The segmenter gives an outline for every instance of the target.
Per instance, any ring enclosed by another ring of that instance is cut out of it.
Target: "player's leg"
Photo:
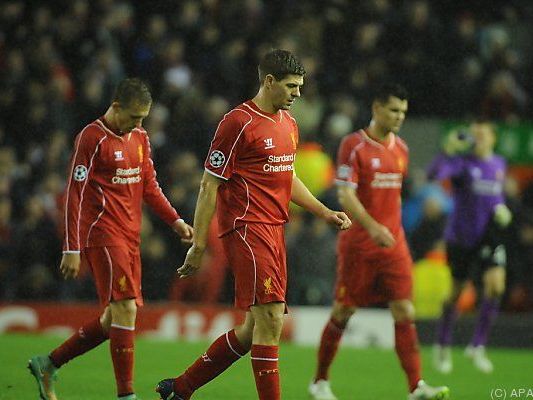
[[[97,346],[109,338],[109,332],[111,317],[109,307],[106,307],[104,311],[100,317],[81,326],[73,335],[57,348],[50,353],[50,359],[55,367],[59,368],[77,356],[81,355]]]
[[[335,301],[334,303],[331,316],[323,331],[318,352],[318,363],[314,381],[316,382],[319,380],[328,380],[330,367],[337,352],[339,344],[347,324],[349,320],[356,310],[356,306],[347,306]]]
[[[467,356],[471,357],[476,367],[482,372],[489,373],[493,371],[493,364],[487,356],[485,348],[488,338],[490,330],[497,316],[499,309],[500,299],[503,294],[505,287],[505,268],[502,266],[494,266],[484,271],[483,278],[484,296],[479,311],[478,318],[472,339],[470,344],[466,351]]]
[[[416,328],[414,322],[414,307],[411,301],[407,299],[391,301],[389,305],[394,320],[395,336],[395,349],[403,369],[407,377],[410,393],[414,390],[421,379],[421,365]]]
[[[280,400],[280,374],[278,368],[278,346],[283,324],[283,317],[286,310],[287,267],[286,260],[286,254],[283,225],[275,225],[251,224],[244,227],[243,232],[238,232],[241,246],[243,250],[240,255],[246,253],[252,262],[246,271],[241,271],[235,274],[236,294],[236,303],[241,306],[248,305],[255,321],[251,351],[251,359],[259,400]],[[226,250],[231,265],[235,264]],[[245,249],[249,250],[247,254]]]
[[[392,316],[394,320],[395,342],[395,349],[402,368],[406,374],[409,390],[408,399],[430,399],[439,400],[448,398],[449,389],[445,387],[433,387],[424,383],[421,374],[421,359],[415,322],[415,310],[412,301],[412,261],[410,257],[404,257],[399,259],[376,266],[379,270],[380,290],[388,300]]]
[[[416,327],[414,323],[415,314],[413,305],[411,300],[405,299],[391,301],[389,305],[395,324],[395,349],[401,365],[406,375],[408,381],[409,391],[408,400],[444,400],[448,398],[449,394],[449,390],[446,386],[433,387],[425,383],[421,378],[421,362]]]
[[[277,302],[260,304],[251,307],[251,312],[255,321],[251,351],[251,359],[258,395],[260,400],[277,400],[281,399],[280,381],[278,365],[279,341],[281,334],[283,323],[283,319],[285,308],[285,303]]]
[[[467,356],[471,356],[476,368],[485,373],[489,373],[493,371],[493,365],[486,355],[485,348],[490,330],[499,310],[500,299],[505,289],[505,282],[506,250],[502,241],[506,234],[505,229],[500,227],[496,223],[490,222],[486,229],[485,235],[480,246],[477,255],[477,259],[481,267],[483,274],[483,297],[480,307],[477,322],[472,340],[466,351]]]
[[[375,282],[377,269],[361,257],[359,251],[346,246],[341,240],[337,249],[337,279],[335,283],[335,300],[330,318],[323,330],[317,355],[318,361],[315,375],[308,388],[309,393],[314,400],[335,400],[336,396],[332,392],[329,380],[329,370],[335,357],[347,323],[356,310],[358,305],[365,305],[370,297]]]
[[[89,322],[80,327],[74,334],[54,350],[47,357],[46,355],[34,356],[29,360],[28,367],[33,376],[36,378],[41,398],[45,400],[53,400],[57,399],[55,392],[55,384],[59,368],[71,360],[83,354],[104,342],[108,337],[110,314],[107,307],[100,318]]]
[[[468,281],[460,279],[454,277],[452,281],[452,289],[449,298],[444,302],[441,315],[437,325],[436,342],[433,348],[433,367],[441,373],[446,374],[450,373],[453,368],[453,363],[451,353],[451,347],[453,339],[453,330],[458,314],[456,306],[457,301]]]
[[[206,351],[181,375],[174,379],[167,379],[163,380],[157,385],[156,390],[160,395],[161,399],[167,400],[188,400],[195,391],[222,373],[249,351],[252,345],[252,340],[254,325],[254,319],[251,312],[247,312],[244,323],[227,332],[214,341]]]
[[[331,389],[329,382],[329,370],[338,350],[339,344],[347,324],[350,318],[356,311],[356,307],[344,305],[335,300],[329,320],[323,330],[318,351],[318,360],[316,372],[314,378],[309,387],[309,392],[312,397],[317,400],[334,400],[336,398]]]
[[[241,271],[235,274],[236,295],[236,303],[241,307],[248,305],[255,321],[251,351],[251,359],[259,400],[278,400],[280,396],[280,374],[278,368],[278,346],[283,324],[283,316],[286,310],[285,300],[286,296],[287,279],[286,248],[283,225],[250,224],[238,233],[242,250],[240,257],[244,254],[249,254],[250,266],[246,271]],[[226,250],[231,265],[235,264]]]
[[[442,373],[447,374],[451,372],[453,368],[453,364],[451,354],[451,349],[453,337],[453,329],[458,316],[458,312],[456,306],[457,301],[466,284],[469,277],[469,272],[474,262],[475,250],[465,248],[448,242],[446,246],[447,252],[447,256],[451,271],[453,282],[450,298],[445,301],[442,308],[441,316],[437,325],[436,340],[433,350],[433,365],[436,370]]]
[[[337,275],[335,289],[335,300],[330,318],[323,330],[317,356],[318,360],[316,373],[308,388],[309,395],[316,400],[335,400],[336,398],[331,389],[329,379],[329,369],[337,353],[338,347],[347,324],[359,304],[364,304],[370,295],[376,276],[376,269],[360,257],[359,252],[349,248],[345,248],[343,243],[339,241],[337,256]]]
[[[250,350],[252,343],[252,338],[255,321],[251,312],[247,311],[245,320],[243,324],[224,334],[214,341],[204,354],[199,357],[183,374],[174,379],[165,379],[159,382],[156,389],[162,400],[188,400],[196,390],[219,375]],[[253,257],[248,247],[241,237],[241,232],[234,231],[222,238],[226,254],[231,257],[230,262],[235,277],[236,293],[236,305],[243,310],[247,310],[249,305],[254,302],[254,286],[253,288],[255,266]]]
[[[139,248],[115,246],[102,248],[107,260],[108,279],[107,284],[107,293],[111,315],[111,324],[109,332],[110,344],[110,353],[113,364],[118,398],[123,399],[135,399],[133,384],[134,367],[135,327],[138,306],[143,306],[143,300],[141,292],[141,264]]]
[[[111,325],[109,333],[110,343],[110,350],[115,376],[118,397],[122,399],[134,398],[133,378],[134,362],[135,326],[137,307],[135,299],[125,299],[110,302],[111,318]]]
[[[317,371],[315,377],[315,382],[321,379],[328,380],[328,373],[332,362],[337,352],[340,341],[349,320],[356,311],[356,306],[347,306],[338,302],[334,302],[330,319],[325,327],[323,332],[318,354],[318,362]]]
[[[29,360],[28,367],[30,371],[37,381],[41,398],[45,400],[56,400],[55,387],[58,369],[71,360],[87,352],[96,347],[109,338],[109,332],[111,317],[110,311],[107,306],[100,317],[86,323],[78,329],[75,333],[59,346],[50,352],[48,356],[44,355],[34,356]],[[103,261],[97,251],[92,251],[92,249],[86,249],[82,256],[83,261],[87,263],[91,269]]]

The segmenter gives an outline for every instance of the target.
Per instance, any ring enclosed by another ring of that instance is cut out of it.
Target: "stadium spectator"
[[[441,239],[444,231],[444,227],[446,219],[446,214],[444,213],[442,201],[436,196],[427,196],[423,202],[423,214],[419,223],[412,233],[409,240],[412,257],[415,262],[425,257],[427,253],[435,248],[437,244]]]
[[[503,188],[506,171],[506,164],[502,157],[493,154],[496,138],[495,126],[487,122],[477,122],[472,124],[468,132],[455,131],[448,136],[443,145],[443,153],[436,157],[428,170],[429,179],[440,180],[451,179],[454,206],[447,223],[445,234],[447,256],[453,279],[453,287],[450,299],[445,303],[438,328],[434,359],[434,368],[443,373],[450,373],[453,367],[451,355],[452,331],[457,315],[456,302],[462,290],[469,279],[475,279],[477,271],[482,277],[483,294],[478,319],[472,339],[466,353],[471,357],[476,368],[485,373],[492,373],[493,365],[485,351],[490,329],[498,313],[500,299],[505,289],[505,274],[506,260],[505,239],[506,229],[513,216],[504,201]]]
[[[11,199],[5,195],[0,195],[0,294],[3,298],[8,299],[15,297],[13,288],[13,284],[17,284],[19,280],[15,278],[16,272],[13,268],[14,262],[14,243],[12,217],[12,208],[13,210]],[[7,275],[11,270],[11,276]],[[12,291],[10,296],[8,290]]]
[[[298,141],[298,127],[288,111],[299,96],[306,71],[293,54],[285,50],[272,50],[263,56],[258,67],[260,87],[255,97],[238,106],[225,115],[215,133],[206,162],[194,217],[195,236],[194,241],[178,274],[184,279],[198,271],[206,248],[210,223],[216,208],[220,234],[228,261],[232,268],[235,280],[235,306],[246,312],[245,323],[220,336],[180,377],[160,381],[156,389],[162,399],[189,399],[196,390],[219,375],[249,351],[259,399],[266,400],[279,400],[281,396],[278,365],[278,348],[286,305],[287,266],[283,224],[288,220],[288,207],[290,200],[341,229],[349,229],[351,222],[344,213],[330,210],[314,197],[294,173],[293,163]]]
[[[335,234],[326,223],[306,213],[302,216],[297,216],[295,212],[291,218],[291,225],[295,225],[297,232],[291,232],[292,237],[287,237],[288,260],[291,270],[288,283],[288,298],[290,304],[315,305],[323,305],[330,304],[332,299],[331,288],[334,282],[334,277],[331,271],[332,264],[335,257]],[[302,219],[301,223],[293,223],[296,218]]]
[[[103,116],[86,126],[76,138],[68,180],[64,206],[65,234],[60,270],[64,278],[75,278],[79,273],[81,261],[89,266],[94,277],[100,302],[104,309],[101,317],[84,325],[73,335],[48,355],[31,357],[29,364],[30,371],[37,381],[41,399],[56,400],[54,384],[60,367],[109,339],[111,357],[114,367],[118,399],[136,400],[133,385],[134,341],[137,307],[143,305],[141,290],[141,270],[139,250],[142,201],[146,202],[161,219],[171,226],[183,240],[190,241],[193,233],[192,228],[184,222],[163,194],[156,179],[148,137],[141,124],[150,111],[152,97],[146,85],[138,79],[125,79],[118,86],[111,105]],[[28,224],[40,222],[39,215],[32,202],[27,213],[29,220]],[[29,282],[43,282],[41,269],[33,268],[39,274]],[[32,254],[42,259],[45,248],[35,253],[25,252],[28,257]],[[55,235],[45,232],[35,231],[41,239]],[[20,243],[30,243],[29,238],[22,237]],[[41,224],[46,227],[52,224]]]
[[[24,207],[24,217],[18,224],[13,233],[13,239],[15,263],[11,267],[11,276],[20,275],[22,279],[15,280],[15,285],[9,290],[15,290],[15,296],[20,298],[40,300],[57,298],[58,292],[58,272],[55,267],[59,257],[61,245],[57,233],[57,229],[54,218],[46,214],[45,205],[42,198],[36,194],[26,199]],[[18,265],[23,265],[24,269],[12,269]]]
[[[423,381],[421,375],[421,365],[416,328],[414,324],[414,308],[412,302],[412,261],[401,222],[401,193],[402,183],[407,171],[409,159],[407,146],[397,135],[404,121],[408,107],[407,95],[404,88],[395,84],[384,84],[374,94],[372,104],[372,119],[368,127],[347,135],[340,144],[337,160],[337,191],[340,204],[356,222],[353,229],[339,233],[337,251],[338,256],[335,298],[330,318],[323,331],[318,352],[318,364],[315,376],[308,388],[310,396],[318,400],[335,400],[328,378],[330,368],[348,321],[358,308],[387,301],[394,320],[395,349],[408,382],[408,396],[409,400],[426,399],[446,399],[450,390],[446,387],[431,387]]]
[[[142,279],[143,296],[152,300],[164,301],[169,299],[168,292],[169,283],[175,279],[174,269],[169,267],[175,265],[175,251],[163,235],[159,234],[152,228],[147,232],[143,232],[141,246],[141,258],[143,265],[150,265],[150,269],[144,269]]]
[[[533,225],[532,209],[527,209],[519,216],[521,219],[519,223],[519,242],[521,258],[520,267],[517,276],[516,284],[511,289],[509,303],[510,307],[514,307],[515,311],[531,311],[533,308]]]
[[[510,71],[499,71],[490,76],[488,86],[481,105],[481,112],[483,116],[489,119],[494,119],[503,120],[508,122],[512,122],[516,121],[521,113],[520,111],[527,106],[528,97],[523,87],[520,86],[516,79]]]

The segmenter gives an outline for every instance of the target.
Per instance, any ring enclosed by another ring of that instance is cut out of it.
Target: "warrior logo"
[[[273,139],[271,138],[266,138],[268,139],[264,139],[265,145],[265,149],[271,149],[275,147],[275,145],[273,145]]]

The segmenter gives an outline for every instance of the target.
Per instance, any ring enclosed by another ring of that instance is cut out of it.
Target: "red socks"
[[[278,346],[261,345],[253,344],[251,350],[251,359],[259,400],[280,400],[281,396],[279,371],[278,368]]]
[[[174,390],[182,397],[189,399],[193,392],[219,375],[249,351],[240,344],[233,329],[214,341],[205,353],[200,357],[179,377],[174,380]]]
[[[99,345],[103,342],[108,339],[108,335],[105,331],[103,331],[99,318],[80,327],[79,330],[64,342],[57,348],[50,353],[50,358],[55,367],[59,368],[60,367],[74,358],[81,355]]]
[[[410,392],[416,388],[421,374],[421,366],[416,329],[413,321],[395,323],[395,348],[401,364],[408,378]],[[323,332],[318,355],[318,366],[315,381],[328,379],[328,371],[334,357],[335,357],[345,326],[340,325],[337,321],[330,319]]]
[[[181,397],[187,400],[192,396],[193,392],[219,375],[249,351],[240,344],[235,334],[235,330],[232,330],[216,339],[204,354],[200,357],[179,377],[174,380],[174,391]],[[260,400],[280,400],[280,390],[278,364],[278,346],[253,345],[251,351],[252,365]]]
[[[123,396],[134,393],[133,386],[134,352],[134,344],[135,332],[134,328],[112,325],[109,333],[110,343],[110,349],[115,375],[118,396]]]
[[[412,321],[408,321],[404,322],[395,322],[395,348],[402,367],[406,373],[410,392],[416,389],[418,382],[421,378],[421,366],[416,327]]]
[[[55,367],[60,367],[77,356],[81,355],[97,346],[109,338],[110,340],[110,347],[117,385],[117,391],[119,396],[127,395],[133,393],[134,340],[135,334],[134,328],[123,327],[112,325],[109,334],[104,331],[99,320],[99,318],[83,326],[73,335],[57,348],[51,352],[50,358]]]
[[[318,355],[318,362],[317,371],[315,377],[315,382],[319,380],[328,380],[328,372],[336,353],[346,325],[343,325],[331,318],[324,328],[321,339]]]

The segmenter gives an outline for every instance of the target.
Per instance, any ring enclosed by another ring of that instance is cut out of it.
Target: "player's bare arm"
[[[395,245],[395,240],[392,234],[387,227],[377,222],[366,210],[358,198],[353,188],[347,185],[339,185],[337,188],[337,196],[340,203],[344,210],[348,211],[357,222],[366,229],[371,237],[378,246],[383,247],[391,247]]]
[[[78,275],[80,267],[80,252],[68,252],[63,254],[60,265],[60,270],[64,278],[65,279],[74,278]]]
[[[207,243],[209,227],[216,207],[216,200],[218,188],[224,181],[207,172],[204,172],[201,183],[194,218],[194,233],[191,247],[188,251],[184,263],[177,271],[180,278],[185,278],[195,273],[199,268]]]
[[[183,219],[178,219],[173,223],[172,228],[181,238],[182,243],[191,244],[193,240],[193,232],[194,234],[193,226],[192,228],[189,224],[185,223]]]
[[[334,225],[339,229],[344,230],[350,228],[352,223],[348,216],[343,212],[331,210],[318,200],[313,195],[303,183],[296,175],[293,175],[291,201],[304,208],[308,211]]]

